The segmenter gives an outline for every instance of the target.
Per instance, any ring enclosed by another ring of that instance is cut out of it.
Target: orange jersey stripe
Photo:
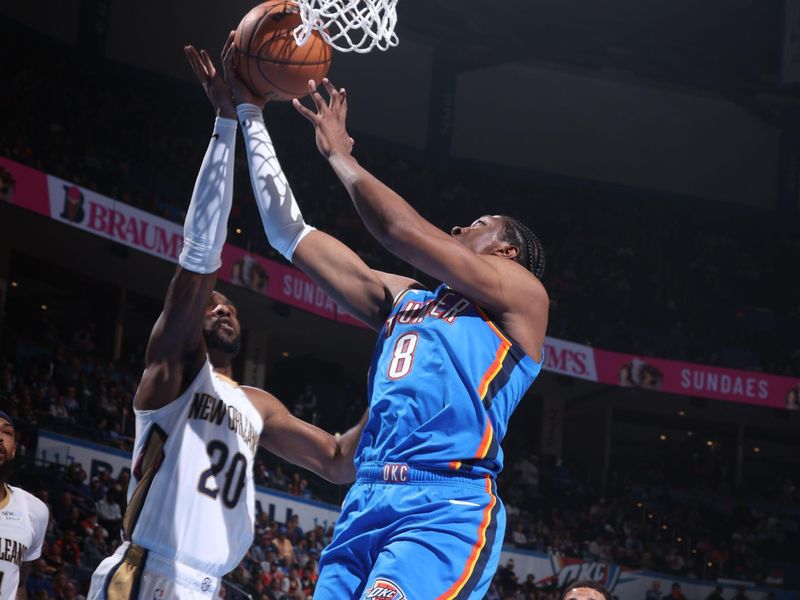
[[[409,293],[413,290],[410,288],[404,290],[398,294],[393,302],[393,307],[398,305],[408,293]]]
[[[476,309],[481,316],[487,324],[500,339],[506,344],[511,345],[511,342],[489,318],[485,312],[478,306],[476,305]]]
[[[461,466],[462,462],[460,461],[450,461],[449,466],[451,469],[455,470],[459,470]]]
[[[493,429],[490,422],[487,417],[487,422],[481,442],[477,451],[475,457],[480,459],[484,458],[491,444],[493,436]]]
[[[476,306],[477,311],[492,330],[499,338],[501,342],[494,359],[489,368],[483,376],[478,387],[478,391],[479,397],[483,400],[487,392],[491,382],[501,370],[504,361],[512,345],[506,336],[501,332],[480,307]]]
[[[501,370],[504,361],[510,349],[511,345],[505,342],[501,342],[494,359],[491,365],[482,378],[478,388],[478,394],[480,399],[483,400],[487,392],[491,382]]]
[[[464,570],[456,582],[443,594],[438,597],[437,600],[453,600],[462,589],[472,575],[473,571],[486,542],[486,533],[491,521],[491,514],[493,509],[496,504],[496,498],[491,491],[491,479],[487,474],[486,479],[486,490],[490,497],[490,501],[484,510],[483,518],[478,531],[478,538],[476,542],[473,546]]]

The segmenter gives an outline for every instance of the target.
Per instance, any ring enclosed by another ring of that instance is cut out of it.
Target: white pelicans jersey
[[[6,485],[6,496],[0,504],[0,600],[10,600],[15,598],[18,590],[21,563],[35,560],[40,557],[49,519],[48,507],[40,500],[23,489]]]
[[[236,567],[252,543],[255,517],[255,493],[252,473],[253,461],[263,424],[258,412],[235,382],[213,371],[207,359],[198,375],[185,392],[173,402],[157,410],[135,411],[136,429],[128,508],[123,520],[124,538],[163,559],[172,560],[219,578]]]

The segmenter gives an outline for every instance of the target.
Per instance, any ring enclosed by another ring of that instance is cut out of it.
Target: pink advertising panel
[[[793,410],[800,410],[800,377],[789,377],[617,353],[550,337],[545,340],[543,370],[611,385],[636,388]],[[75,227],[175,263],[182,247],[182,226],[60,179],[0,157],[0,199]],[[224,249],[220,279],[319,316],[353,326],[365,327],[362,323],[346,314],[307,276],[293,267],[252,254],[228,243]]]
[[[596,349],[594,353],[598,374],[598,381],[614,385],[654,390],[689,396],[694,396],[794,410],[799,409],[800,377],[788,377],[663,359],[636,356]]]
[[[41,172],[2,157],[0,157],[0,202],[7,202],[46,216],[50,215],[48,203],[47,176]]]

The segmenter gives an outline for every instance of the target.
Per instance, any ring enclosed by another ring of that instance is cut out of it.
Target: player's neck
[[[232,379],[232,361],[229,355],[209,349],[208,356],[214,371],[231,379]]]
[[[9,494],[9,490],[7,485],[5,481],[0,481],[0,506],[4,505],[8,498]]]
[[[232,374],[232,367],[229,365],[222,367],[213,366],[213,370],[217,373],[221,374],[230,379],[233,379]]]

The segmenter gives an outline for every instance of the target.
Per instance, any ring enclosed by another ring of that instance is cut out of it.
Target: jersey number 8
[[[396,341],[387,373],[389,378],[395,380],[404,377],[410,372],[413,365],[414,355],[418,341],[418,335],[414,332],[408,332],[399,337]]]

